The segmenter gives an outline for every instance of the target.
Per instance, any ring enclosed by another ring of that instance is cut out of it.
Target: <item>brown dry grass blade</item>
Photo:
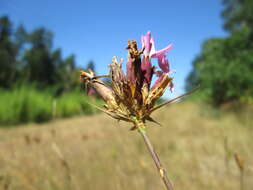
[[[111,75],[101,75],[93,77],[93,79],[106,78],[111,77]]]
[[[95,82],[105,86],[108,87],[108,86],[101,81],[95,80]]]
[[[163,103],[157,106],[152,109],[151,109],[150,113],[151,113],[160,108],[166,105],[174,102],[193,93],[194,92],[201,87],[199,86],[198,86],[192,90],[189,91],[179,96],[177,96],[177,97]]]
[[[130,128],[130,131],[133,131],[137,129],[137,128],[138,127],[134,126]]]
[[[152,117],[149,116],[144,119],[147,119],[149,121],[154,123],[160,126],[163,126],[161,124],[152,118]]]
[[[127,118],[122,116],[116,115],[113,114],[108,111],[101,108],[100,107],[86,101],[85,102],[90,105],[103,112],[115,119],[120,120],[126,121],[129,122],[133,122],[131,120]]]

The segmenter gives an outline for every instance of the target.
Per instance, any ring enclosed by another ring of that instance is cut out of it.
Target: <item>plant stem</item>
[[[159,173],[161,178],[163,181],[165,185],[167,190],[172,190],[174,189],[173,186],[166,173],[166,170],[163,168],[159,158],[157,154],[146,133],[144,129],[145,129],[145,125],[142,123],[137,123],[136,126],[138,130],[138,131],[142,136],[147,147],[154,161]]]

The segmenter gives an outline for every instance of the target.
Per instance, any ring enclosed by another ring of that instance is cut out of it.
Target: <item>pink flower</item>
[[[166,58],[166,52],[172,48],[172,46],[171,44],[164,48],[160,50],[156,51],[155,46],[154,39],[155,38],[151,37],[151,33],[149,30],[146,35],[141,36],[142,47],[144,50],[143,55],[144,53],[144,60],[146,56],[147,57],[152,58],[157,58],[158,60],[158,64],[160,68],[161,68],[164,73],[169,73],[169,63],[167,59]],[[147,66],[142,66],[142,68],[145,67]],[[150,63],[150,67],[151,69],[151,65]],[[143,62],[146,63],[146,62],[147,61]]]
[[[153,58],[157,58],[157,57],[162,55],[166,53],[168,50],[172,49],[172,44],[171,44],[160,50],[156,51],[155,48],[154,38],[152,36],[151,38],[151,33],[149,30],[146,35],[142,35],[141,37],[142,47],[144,50],[144,56],[148,56]]]
[[[160,71],[156,72],[158,77],[153,87],[151,88],[155,88],[170,71],[168,58],[167,60],[166,57],[166,52],[173,48],[171,44],[160,50],[156,51],[155,46],[154,38],[152,36],[151,38],[151,33],[149,30],[146,35],[141,36],[142,48],[144,51],[143,50],[144,57],[141,64],[141,68],[144,73],[145,79],[144,83],[145,82],[149,84],[150,84],[154,70],[149,59],[152,58],[157,58],[158,60],[158,64],[162,71]],[[171,81],[170,86],[171,92],[173,89],[173,84]]]
[[[163,54],[159,54],[157,57],[158,61],[158,64],[161,69],[164,73],[169,73],[170,69],[169,68],[169,63],[167,58],[166,60],[166,56],[164,52]]]
[[[154,73],[154,69],[151,63],[149,58],[145,57],[142,60],[141,66],[141,70],[142,70],[144,77],[144,81],[142,81],[148,85],[148,87],[149,87],[151,83],[152,77]]]

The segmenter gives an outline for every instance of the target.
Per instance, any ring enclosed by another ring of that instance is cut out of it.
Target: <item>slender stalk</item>
[[[167,190],[172,190],[174,189],[173,186],[166,173],[166,171],[162,166],[161,162],[156,152],[147,135],[146,134],[145,129],[144,131],[145,125],[142,123],[136,123],[136,128],[137,126],[138,131],[141,135],[143,138],[148,150],[149,150],[150,153],[159,173],[161,178],[163,181],[165,185]]]

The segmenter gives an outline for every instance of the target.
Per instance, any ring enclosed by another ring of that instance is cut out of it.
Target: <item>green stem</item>
[[[136,126],[139,132],[143,138],[148,150],[149,150],[150,154],[151,154],[152,158],[154,161],[161,178],[163,181],[165,185],[167,190],[172,190],[174,189],[173,186],[166,173],[166,170],[163,168],[159,158],[156,152],[147,135],[146,134],[145,129],[145,125],[142,123],[137,123]]]

